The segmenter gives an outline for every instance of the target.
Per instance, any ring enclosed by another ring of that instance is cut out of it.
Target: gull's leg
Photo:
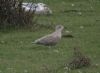
[[[56,46],[54,45],[52,46],[47,46],[50,48],[56,49]]]

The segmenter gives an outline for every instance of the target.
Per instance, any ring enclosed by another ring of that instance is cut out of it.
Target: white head
[[[43,7],[47,4],[41,3],[37,3],[38,6],[41,6]]]
[[[37,3],[37,7],[35,13],[38,14],[52,14],[52,10],[48,7],[49,6],[43,3]]]
[[[57,25],[55,29],[57,31],[62,31],[64,28],[64,26],[62,25]]]
[[[40,13],[44,11],[44,4],[42,3],[37,3],[36,12],[36,13],[40,12]]]

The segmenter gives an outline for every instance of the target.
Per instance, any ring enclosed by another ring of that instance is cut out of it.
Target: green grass
[[[78,0],[80,1],[74,0],[48,0],[50,1],[45,0],[41,1],[41,0],[39,1],[42,2],[46,3],[50,6],[53,11],[53,15],[48,17],[49,16],[42,16],[38,18],[38,22],[39,24],[47,26],[49,24],[53,25],[60,24],[64,25],[65,28],[64,31],[72,31],[72,36],[73,34],[74,38],[62,38],[62,39],[55,47],[49,48],[47,46],[43,46],[35,45],[31,44],[32,41],[42,36],[52,32],[54,30],[50,28],[51,29],[40,27],[42,28],[34,32],[25,30],[25,31],[18,30],[20,31],[15,30],[6,32],[0,32],[0,73],[66,73],[80,73],[80,71],[83,73],[100,73],[100,31],[100,0]],[[83,68],[75,70],[72,70],[68,72],[62,67],[63,68],[58,68],[62,66],[63,66],[64,63],[68,63],[71,59],[73,50],[73,48],[77,46],[81,47],[82,52],[84,53],[91,58],[92,62],[93,65],[98,64],[98,66],[97,67],[93,67]],[[71,5],[72,3],[76,5],[73,8]],[[81,12],[82,14],[83,15],[79,15],[78,12]],[[79,27],[83,26],[84,28],[82,29]],[[78,10],[76,11],[72,11],[70,10]],[[57,49],[60,52],[56,52]],[[91,6],[93,7],[91,10]]]

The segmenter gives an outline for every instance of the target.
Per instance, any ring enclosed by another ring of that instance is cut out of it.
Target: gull
[[[49,6],[43,3],[35,3],[29,2],[31,3],[23,2],[22,4],[22,8],[23,8],[25,12],[29,12],[29,11],[33,12],[38,15],[43,14],[48,14],[46,15],[51,14],[52,14],[52,10],[48,7]]]
[[[28,3],[24,2],[22,3],[22,7],[25,11],[26,12],[31,11],[35,11],[37,7],[37,4],[35,3],[30,3],[32,2]]]
[[[61,38],[62,34],[62,30],[64,29],[64,26],[60,25],[57,25],[54,32],[45,36],[42,37],[38,39],[31,43],[36,44],[38,44],[48,46],[53,46],[57,44]]]

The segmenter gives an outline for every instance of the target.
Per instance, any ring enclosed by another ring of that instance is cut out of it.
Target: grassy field
[[[64,31],[71,31],[74,38],[62,38],[62,39],[55,47],[49,48],[47,46],[33,45],[31,42],[36,39],[42,36],[52,32],[54,31],[54,29],[45,27],[41,27],[41,29],[34,31],[35,32],[31,31],[23,30],[25,31],[20,30],[16,30],[4,32],[0,32],[0,73],[100,73],[100,0],[42,0],[44,1],[39,0],[36,2],[43,2],[49,5],[53,11],[53,15],[51,16],[40,16],[38,19],[38,23],[44,26],[50,25],[51,23],[51,26],[58,24],[60,24],[64,25],[65,28]],[[83,68],[69,71],[69,72],[65,70],[62,66],[66,63],[67,63],[71,60],[73,49],[73,48],[77,46],[79,46],[80,47],[82,52],[91,58],[91,62],[93,66],[91,66],[87,68]],[[75,6],[72,6],[72,4],[75,4]]]

